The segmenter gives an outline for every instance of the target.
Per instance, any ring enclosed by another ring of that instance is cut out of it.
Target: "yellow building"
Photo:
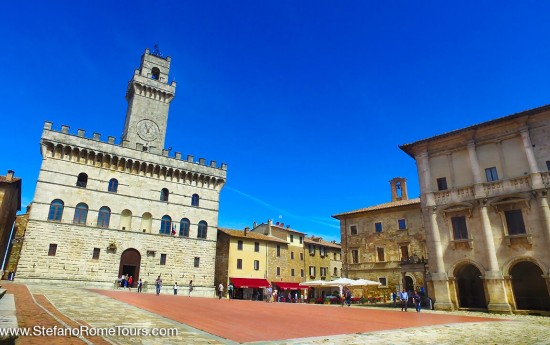
[[[318,280],[324,280],[329,281],[341,277],[342,268],[341,255],[341,246],[334,242],[329,242],[324,240],[320,237],[311,236],[305,238],[304,243],[305,259],[306,279],[307,281]],[[322,297],[329,292],[330,288],[310,288],[309,298]],[[333,289],[336,291],[339,289]]]
[[[275,273],[277,273],[277,267],[286,267],[285,262],[269,259],[273,254],[279,252],[283,257],[287,257],[288,247],[287,242],[276,237],[263,235],[263,234],[252,232],[247,228],[243,231],[239,230],[219,228],[217,241],[216,256],[215,279],[216,285],[222,283],[226,288],[231,282],[234,287],[234,297],[241,299],[253,299],[260,300],[264,298],[264,289],[271,284],[268,280],[269,272],[273,272],[275,266]]]

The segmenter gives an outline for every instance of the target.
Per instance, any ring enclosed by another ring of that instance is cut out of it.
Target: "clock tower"
[[[170,57],[162,57],[155,46],[155,51],[151,53],[147,48],[142,56],[140,68],[135,70],[133,77],[129,82],[126,97],[128,104],[123,136],[123,146],[137,149],[137,144],[141,144],[144,151],[160,153],[164,147],[169,107],[170,103],[174,98],[176,85],[175,81],[168,82],[171,59]]]

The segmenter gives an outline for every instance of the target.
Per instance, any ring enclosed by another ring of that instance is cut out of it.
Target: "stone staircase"
[[[16,314],[15,301],[13,294],[6,294],[7,290],[0,287],[0,328],[5,329],[16,329],[18,325]],[[15,344],[16,336],[12,335],[0,335],[0,345],[8,345]]]

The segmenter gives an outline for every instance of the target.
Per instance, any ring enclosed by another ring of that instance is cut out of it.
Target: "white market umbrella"
[[[315,287],[323,286],[327,286],[326,283],[328,282],[321,280],[314,280],[316,281],[311,281],[303,282],[299,284],[300,286]]]
[[[382,283],[366,279],[358,279],[353,283],[350,285],[357,286],[380,286],[381,284]]]
[[[333,280],[326,283],[326,286],[340,286],[338,287],[353,285],[354,282],[356,282],[355,280],[347,278],[338,278],[340,279]]]

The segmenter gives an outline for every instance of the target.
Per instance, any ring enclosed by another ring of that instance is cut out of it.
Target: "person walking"
[[[392,298],[394,307],[396,307],[397,291],[393,291],[395,292],[392,292]]]
[[[223,283],[219,282],[221,283],[218,286],[218,296],[220,300],[222,299],[223,291],[224,291],[224,287]]]
[[[401,311],[403,311],[407,312],[408,299],[409,297],[407,292],[404,288],[400,295],[401,309]]]
[[[128,281],[128,288],[130,292],[133,285],[133,277],[131,276],[129,276]]]
[[[140,293],[142,292],[142,289],[143,283],[141,279],[141,277],[138,281],[137,286],[137,292]]]
[[[228,286],[228,297],[229,299],[233,299],[234,297],[234,288],[233,283],[230,283]]]
[[[349,308],[351,304],[351,291],[352,290],[348,289],[346,291],[346,304],[347,304]]]
[[[191,279],[188,286],[188,297],[192,296],[191,295],[191,293],[193,289],[193,282]]]
[[[421,298],[417,291],[414,291],[412,298],[413,298],[413,302],[415,306],[416,311],[419,312],[421,311]]]
[[[177,282],[175,282],[173,287],[174,295],[177,295],[178,287]]]
[[[156,292],[157,296],[159,295],[161,290],[162,284],[162,280],[160,275],[159,275],[156,280],[155,282],[156,288]]]

